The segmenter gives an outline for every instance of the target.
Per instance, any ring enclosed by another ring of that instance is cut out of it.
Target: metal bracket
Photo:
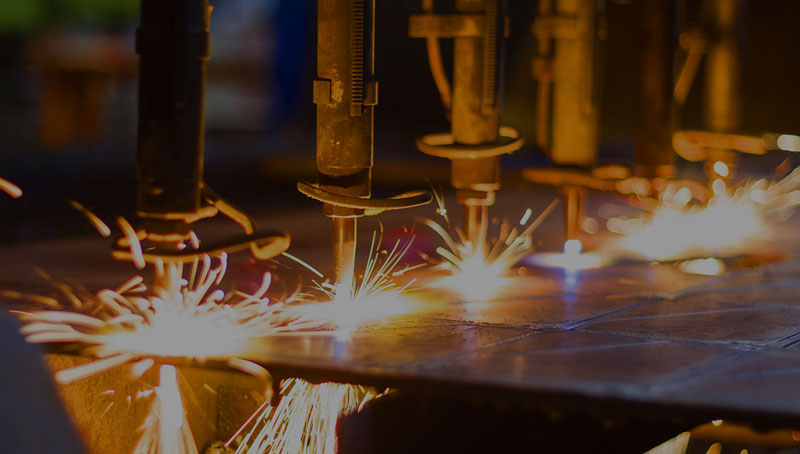
[[[331,90],[332,84],[331,80],[327,79],[315,79],[313,82],[313,103],[320,105],[328,105],[332,104],[332,95]]]
[[[365,92],[363,102],[362,104],[365,106],[374,106],[378,104],[378,82],[374,80],[370,80],[365,82]]]

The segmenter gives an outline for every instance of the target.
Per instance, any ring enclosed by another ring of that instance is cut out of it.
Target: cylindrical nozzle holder
[[[706,57],[705,70],[705,89],[704,118],[707,128],[712,132],[732,133],[737,131],[741,125],[741,95],[740,84],[741,72],[740,47],[737,41],[736,31],[741,24],[741,16],[744,0],[709,0],[709,7],[713,21],[715,39],[711,43]],[[729,149],[709,149],[706,165],[712,187],[715,179],[733,178],[739,160],[738,153]],[[724,162],[728,174],[725,178],[712,169],[716,162]]]
[[[601,17],[600,0],[555,0],[555,14],[560,17],[576,17],[576,33],[574,37],[555,39],[553,68],[554,78],[553,87],[552,144],[549,153],[554,164],[588,167],[594,166],[597,156],[599,79],[600,50],[599,33]]]
[[[354,218],[343,218],[333,218],[332,223],[332,242],[334,265],[334,283],[341,285],[352,286],[354,276],[356,252],[357,224]]]
[[[705,89],[704,116],[707,127],[714,132],[735,132],[740,127],[741,113],[740,77],[741,71],[739,49],[736,32],[740,24],[741,11],[743,7],[743,0],[710,0],[709,5],[715,29],[712,33],[718,38],[711,41],[706,58],[705,69]]]
[[[210,8],[205,0],[141,0],[141,24],[136,37],[136,48],[140,56],[137,171],[138,185],[138,211],[140,216],[161,219],[185,219],[200,210],[203,170],[204,130],[204,92],[206,73],[206,61],[209,57],[209,24]]]
[[[314,84],[314,99],[317,106],[317,166],[321,175],[338,178],[344,194],[361,197],[369,195],[369,171],[373,163],[373,105],[377,103],[377,85],[374,81],[374,0],[318,0],[317,79]],[[333,192],[336,185],[321,181],[325,188]],[[367,179],[352,185],[349,179],[366,177]]]
[[[583,219],[585,198],[587,190],[583,188],[572,186],[567,186],[562,188],[563,197],[565,201],[564,206],[564,217],[566,236],[566,240],[577,239],[581,231],[581,223]]]
[[[486,29],[483,37],[455,37],[454,42],[454,74],[451,129],[455,144],[478,145],[498,142],[500,135],[500,105],[499,85],[488,86],[486,78],[492,78],[496,81],[502,80],[503,34],[502,28]],[[499,156],[477,159],[453,159],[451,169],[451,184],[456,189],[490,193],[500,188],[499,167]],[[494,4],[480,0],[458,0],[455,6],[460,13],[483,13],[486,18],[488,9],[492,8],[498,18],[505,18],[504,1],[496,0]],[[494,197],[483,196],[472,200],[458,201],[467,205],[488,205],[479,201],[493,201]],[[486,98],[491,98],[493,105],[486,105]],[[490,33],[494,39],[490,40],[485,39]],[[492,43],[496,45],[492,48],[486,47]],[[493,58],[486,57],[493,54]]]

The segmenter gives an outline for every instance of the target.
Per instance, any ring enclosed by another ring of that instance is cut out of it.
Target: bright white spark
[[[360,411],[367,402],[382,395],[362,386],[334,383],[312,384],[300,379],[288,379],[281,382],[279,399],[276,406],[268,404],[257,410],[254,426],[239,444],[236,454],[335,454],[337,445],[336,428],[338,417]],[[229,439],[228,444],[234,441]]]
[[[180,389],[178,384],[176,367],[169,365],[162,365],[159,369],[159,384],[155,389],[150,409],[141,427],[142,435],[134,450],[134,454],[197,454],[198,450],[188,423]]]
[[[489,244],[484,240],[473,244],[459,227],[454,228],[456,236],[451,235],[445,226],[430,219],[425,218],[417,220],[429,227],[441,237],[445,244],[435,249],[439,257],[434,267],[449,273],[438,281],[434,285],[457,291],[462,297],[472,301],[483,301],[491,298],[506,285],[508,271],[533,250],[532,232],[538,227],[557,205],[559,201],[555,200],[531,223],[531,209],[526,210],[518,226],[510,227],[507,222],[502,223],[498,236]]]
[[[0,190],[4,192],[10,196],[14,198],[18,198],[22,196],[22,190],[18,186],[11,182],[5,179],[0,178]]]
[[[594,268],[601,266],[606,262],[606,257],[597,253],[583,253],[583,246],[579,239],[570,239],[565,242],[562,253],[538,253],[530,257],[529,262],[535,265],[552,268],[561,268],[567,271],[575,271]]]
[[[381,239],[376,231],[373,235],[365,268],[360,280],[355,279],[351,285],[336,285],[326,281],[322,283],[316,282],[316,291],[322,293],[323,302],[313,295],[307,295],[305,299],[313,304],[298,305],[295,309],[307,315],[309,319],[322,320],[334,324],[341,329],[350,330],[367,321],[409,312],[412,302],[403,296],[414,284],[414,280],[401,284],[397,282],[397,278],[404,270],[399,269],[401,263],[412,243],[413,237],[407,242],[396,241],[390,250],[381,249]]]
[[[220,283],[226,262],[224,255],[215,266],[209,256],[205,256],[188,279],[183,279],[183,265],[178,262],[164,263],[161,278],[168,274],[173,283],[155,289],[148,295],[140,277],[133,278],[115,290],[106,289],[97,293],[95,304],[81,304],[88,307],[99,306],[90,314],[67,311],[43,311],[19,313],[21,319],[25,322],[22,331],[30,342],[49,343],[75,343],[85,345],[85,353],[96,356],[98,360],[58,372],[58,382],[66,383],[126,364],[135,363],[147,358],[183,358],[201,360],[213,357],[236,357],[247,339],[283,332],[317,328],[321,323],[307,319],[280,303],[272,302],[266,295],[271,279],[266,273],[261,286],[255,294],[236,292],[227,294],[221,290],[211,288]]]
[[[686,273],[710,276],[716,276],[722,274],[725,270],[725,266],[723,262],[716,258],[710,257],[708,258],[704,258],[688,260],[679,264],[679,268]]]
[[[740,253],[752,243],[770,239],[774,222],[787,218],[800,203],[800,167],[778,182],[770,183],[763,179],[732,190],[728,189],[723,180],[715,180],[713,188],[715,195],[704,207],[690,207],[680,193],[667,191],[662,197],[661,204],[649,215],[637,218],[613,218],[608,220],[607,229],[625,236],[610,247],[652,260],[678,259],[693,256],[710,256],[731,253]]]
[[[107,238],[111,235],[111,231],[109,227],[96,215],[77,201],[71,200],[70,199],[69,203],[72,207],[83,214],[92,225],[98,232],[103,237]]]
[[[156,279],[162,286],[148,290],[140,276],[134,276],[115,290],[107,289],[99,292],[94,301],[79,301],[74,307],[87,307],[91,313],[55,310],[17,313],[25,323],[21,330],[29,342],[82,344],[84,353],[97,357],[94,361],[56,372],[56,381],[64,384],[126,365],[131,365],[132,378],[139,378],[159,362],[159,385],[155,390],[149,413],[145,420],[135,454],[196,454],[197,450],[187,421],[174,365],[164,364],[181,359],[205,360],[210,358],[225,359],[229,367],[262,378],[268,377],[268,373],[256,364],[236,357],[244,352],[246,340],[283,332],[320,328],[321,322],[311,321],[280,303],[272,302],[266,294],[271,282],[271,274],[265,273],[259,290],[252,294],[240,292],[227,293],[214,287],[221,283],[227,266],[227,255],[223,253],[215,263],[209,255],[195,260],[187,277],[180,262],[156,263]]]

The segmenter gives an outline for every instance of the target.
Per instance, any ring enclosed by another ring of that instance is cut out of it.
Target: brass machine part
[[[138,195],[138,216],[144,220],[144,227],[137,232],[138,240],[150,242],[143,255],[146,262],[154,262],[158,260],[191,261],[201,255],[249,248],[258,259],[273,258],[289,247],[289,235],[274,231],[258,231],[252,218],[216,194],[203,182],[204,122],[204,94],[206,78],[206,63],[210,55],[210,16],[212,9],[206,0],[141,0],[141,23],[136,34],[136,51],[140,56],[137,165]],[[204,244],[198,249],[187,247],[194,222],[214,216],[221,213],[242,227],[244,234],[215,244]],[[118,259],[131,260],[129,239],[117,238],[112,245],[112,256]]]
[[[557,187],[564,200],[564,227],[566,240],[577,239],[581,232],[586,196],[589,190],[596,191],[609,191],[622,192],[627,189],[624,182],[631,181],[631,173],[629,168],[619,165],[608,165],[604,166],[596,166],[590,170],[577,167],[527,168],[522,171],[523,178],[534,183]]]
[[[690,51],[675,88],[676,97],[681,104],[693,81],[701,58],[705,55],[704,106],[703,115],[706,131],[679,131],[674,134],[673,143],[677,152],[689,160],[705,160],[705,168],[710,180],[733,178],[738,162],[738,153],[762,154],[769,146],[767,136],[761,138],[745,136],[736,133],[741,126],[740,71],[740,50],[736,35],[741,22],[743,0],[707,0],[704,4],[705,27],[685,32],[681,35],[681,44]],[[723,175],[714,170],[715,162],[724,162],[726,170]]]
[[[378,84],[374,77],[374,18],[375,0],[318,0],[317,77],[313,84],[313,100],[317,107],[317,162],[319,183],[299,182],[297,186],[300,192],[323,203],[323,213],[334,220],[332,237],[335,283],[352,283],[354,275],[357,229],[356,219],[361,216],[375,214],[388,210],[409,208],[430,202],[432,198],[428,193],[421,191],[402,194],[388,199],[371,199],[371,171],[373,164],[373,110],[378,101]]]
[[[599,88],[600,44],[603,35],[602,0],[541,0],[539,4],[538,17],[534,20],[532,31],[537,40],[537,53],[533,61],[533,74],[538,83],[537,108],[537,144],[549,156],[556,167],[551,169],[526,169],[522,175],[530,181],[542,184],[557,184],[565,198],[565,232],[568,240],[574,238],[580,229],[585,193],[604,178],[596,179],[593,170],[597,157]]]
[[[638,3],[640,17],[637,34],[640,74],[639,81],[640,85],[637,107],[637,119],[635,139],[635,175],[644,178],[673,178],[675,174],[675,156],[672,145],[672,138],[675,120],[674,85],[674,64],[677,45],[676,22],[676,3],[672,0],[649,0]]]
[[[736,35],[743,7],[743,0],[709,0],[715,35],[717,39],[711,40],[706,57],[704,117],[706,126],[711,132],[726,133],[736,132],[741,127],[741,101],[740,84],[741,72],[740,51]],[[735,149],[721,148],[710,148],[705,168],[710,180],[733,178],[738,164],[738,154]],[[728,171],[723,176],[714,170],[715,162],[724,162]]]
[[[500,105],[504,42],[508,27],[505,12],[505,2],[501,0],[455,0],[456,15],[434,14],[433,1],[425,0],[423,4],[424,14],[412,15],[409,22],[409,36],[426,39],[431,70],[451,121],[451,132],[426,135],[417,140],[417,148],[425,154],[451,159],[451,184],[457,191],[457,201],[465,207],[465,233],[473,244],[484,240],[489,206],[494,205],[494,192],[500,188],[499,170],[500,156],[517,150],[525,143],[515,129],[500,125]],[[437,39],[454,38],[454,58],[452,92],[444,74]]]
[[[703,160],[711,161],[712,157],[708,150],[734,150],[739,153],[757,155],[762,155],[772,150],[795,152],[800,151],[800,140],[796,135],[773,133],[766,133],[759,136],[755,136],[731,133],[720,133],[705,131],[678,131],[673,134],[673,146],[678,155],[689,161],[698,162]]]
[[[601,0],[544,0],[539,2],[539,16],[534,20],[532,31],[537,40],[538,51],[533,61],[533,74],[538,83],[537,110],[537,143],[557,165],[587,167],[594,165],[597,157],[600,45],[600,41],[604,34],[602,18]]]

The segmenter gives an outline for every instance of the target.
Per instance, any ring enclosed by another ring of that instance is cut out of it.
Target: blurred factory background
[[[64,201],[78,199],[102,216],[129,215],[134,211],[137,88],[134,32],[138,22],[138,0],[2,0],[0,10],[0,174],[23,187],[27,196],[18,201],[0,200],[4,221],[0,226],[0,242],[85,232],[85,223]],[[313,172],[315,114],[311,86],[315,68],[315,2],[311,0],[214,0],[211,27],[213,33],[206,94],[206,177],[211,185],[249,210],[260,211],[269,199],[271,206],[298,207],[315,205],[294,190],[299,174]],[[414,138],[429,131],[449,128],[426,62],[424,41],[408,37],[408,16],[421,9],[417,0],[379,1],[377,9],[376,71],[381,83],[380,103],[375,122],[376,175],[376,182],[425,184],[424,177],[446,183],[448,163],[415,151]],[[800,84],[796,83],[800,64],[800,28],[796,26],[800,4],[789,0],[761,0],[747,3],[740,35],[742,47],[742,132],[800,132]],[[618,1],[608,3],[600,121],[600,161],[632,162],[639,61],[634,48],[638,2]],[[531,164],[546,165],[546,158],[535,146],[535,84],[530,71],[535,42],[529,28],[536,11],[535,1],[510,1],[511,32],[508,47],[504,122],[519,129],[529,140],[523,150],[503,159],[504,169],[518,169]],[[685,129],[702,127],[702,83],[695,83],[677,122]],[[690,25],[701,1],[680,1],[679,21]],[[451,64],[452,42],[443,39],[444,62]],[[385,172],[399,167],[429,169],[424,172]],[[765,168],[781,160],[759,157]]]

